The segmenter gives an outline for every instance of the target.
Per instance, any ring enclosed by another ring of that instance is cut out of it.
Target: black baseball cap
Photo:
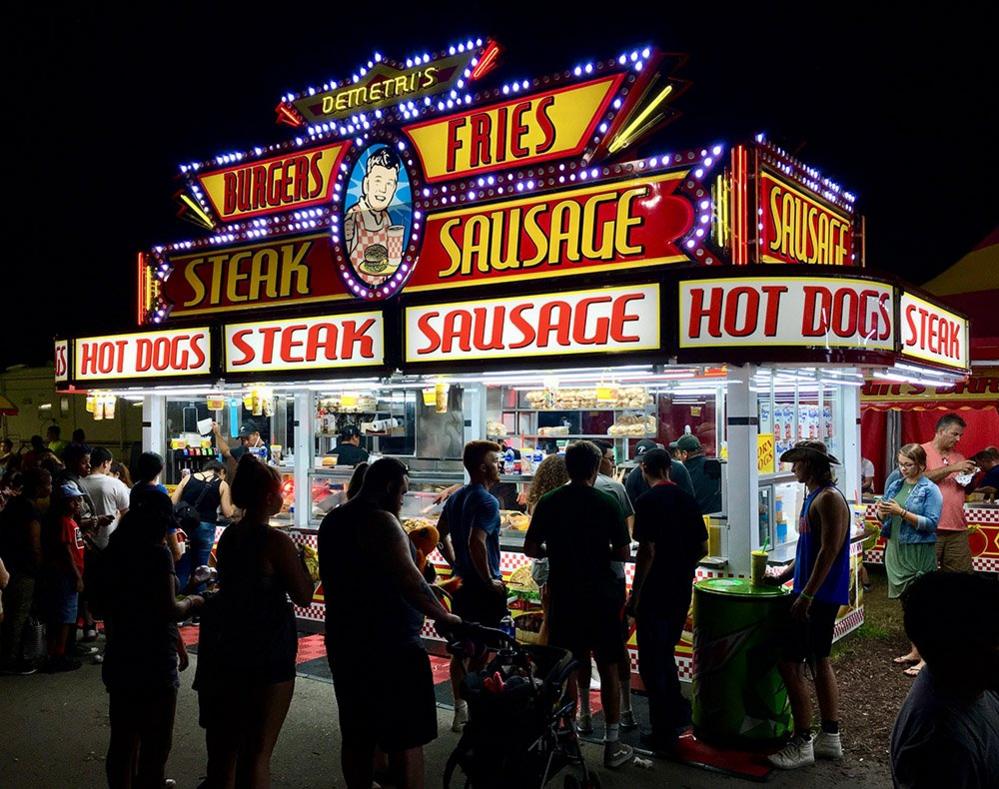
[[[348,440],[361,435],[360,430],[354,425],[347,425],[342,428],[340,435],[340,440]]]
[[[258,433],[260,432],[255,422],[248,420],[241,424],[238,433],[238,438],[247,438],[254,433]]]
[[[661,447],[658,443],[650,439],[641,439],[636,445],[634,452],[633,460],[640,460],[643,454],[647,451]]]

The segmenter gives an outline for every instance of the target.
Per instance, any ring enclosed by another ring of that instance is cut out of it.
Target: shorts
[[[614,665],[620,662],[626,654],[623,625],[623,602],[605,601],[571,608],[557,608],[553,603],[550,609],[548,627],[549,645],[571,651],[576,660],[584,662],[591,653],[599,665]]]
[[[484,586],[480,583],[472,584],[463,583],[453,595],[453,613],[465,621],[472,622],[488,627],[498,628],[501,620],[509,614],[506,604],[506,598],[496,592],[490,587]]]
[[[936,530],[936,556],[940,571],[955,572],[973,572],[973,564],[967,530],[960,531]]]
[[[840,605],[814,600],[811,605],[809,618],[802,623],[789,618],[782,634],[782,657],[786,660],[796,662],[810,662],[829,657],[831,650],[835,622]],[[791,605],[798,596],[791,595]]]
[[[53,624],[68,625],[76,625],[78,617],[78,603],[79,595],[76,590],[76,578],[66,575],[58,575],[48,579],[47,606],[49,622]]]
[[[432,672],[428,655],[422,645],[411,644],[388,650],[380,650],[378,655],[358,655],[356,648],[326,649],[334,683],[342,737],[345,746],[369,747],[373,744],[386,753],[395,753],[425,745],[437,738],[437,711]]]

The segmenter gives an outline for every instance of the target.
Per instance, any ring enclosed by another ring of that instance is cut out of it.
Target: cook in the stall
[[[363,462],[367,462],[369,457],[368,451],[360,447],[360,441],[361,435],[359,429],[353,425],[347,425],[342,428],[335,452],[338,456],[336,464],[346,466],[355,466]]]

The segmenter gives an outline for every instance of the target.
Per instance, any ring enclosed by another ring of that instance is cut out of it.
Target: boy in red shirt
[[[77,520],[84,494],[74,482],[66,482],[58,490],[59,498],[54,501],[50,520],[46,528],[45,552],[49,593],[48,640],[49,659],[44,670],[51,672],[71,671],[82,667],[80,661],[65,654],[71,628],[76,628],[78,596],[83,590],[84,540]]]

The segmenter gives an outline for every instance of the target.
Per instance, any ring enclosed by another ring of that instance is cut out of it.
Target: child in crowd
[[[50,518],[44,533],[44,549],[46,569],[46,584],[48,603],[48,661],[44,670],[52,672],[70,671],[81,667],[80,661],[66,654],[71,628],[76,628],[78,597],[83,588],[84,542],[77,520],[84,494],[74,482],[66,482],[58,490],[58,497],[54,499]]]

